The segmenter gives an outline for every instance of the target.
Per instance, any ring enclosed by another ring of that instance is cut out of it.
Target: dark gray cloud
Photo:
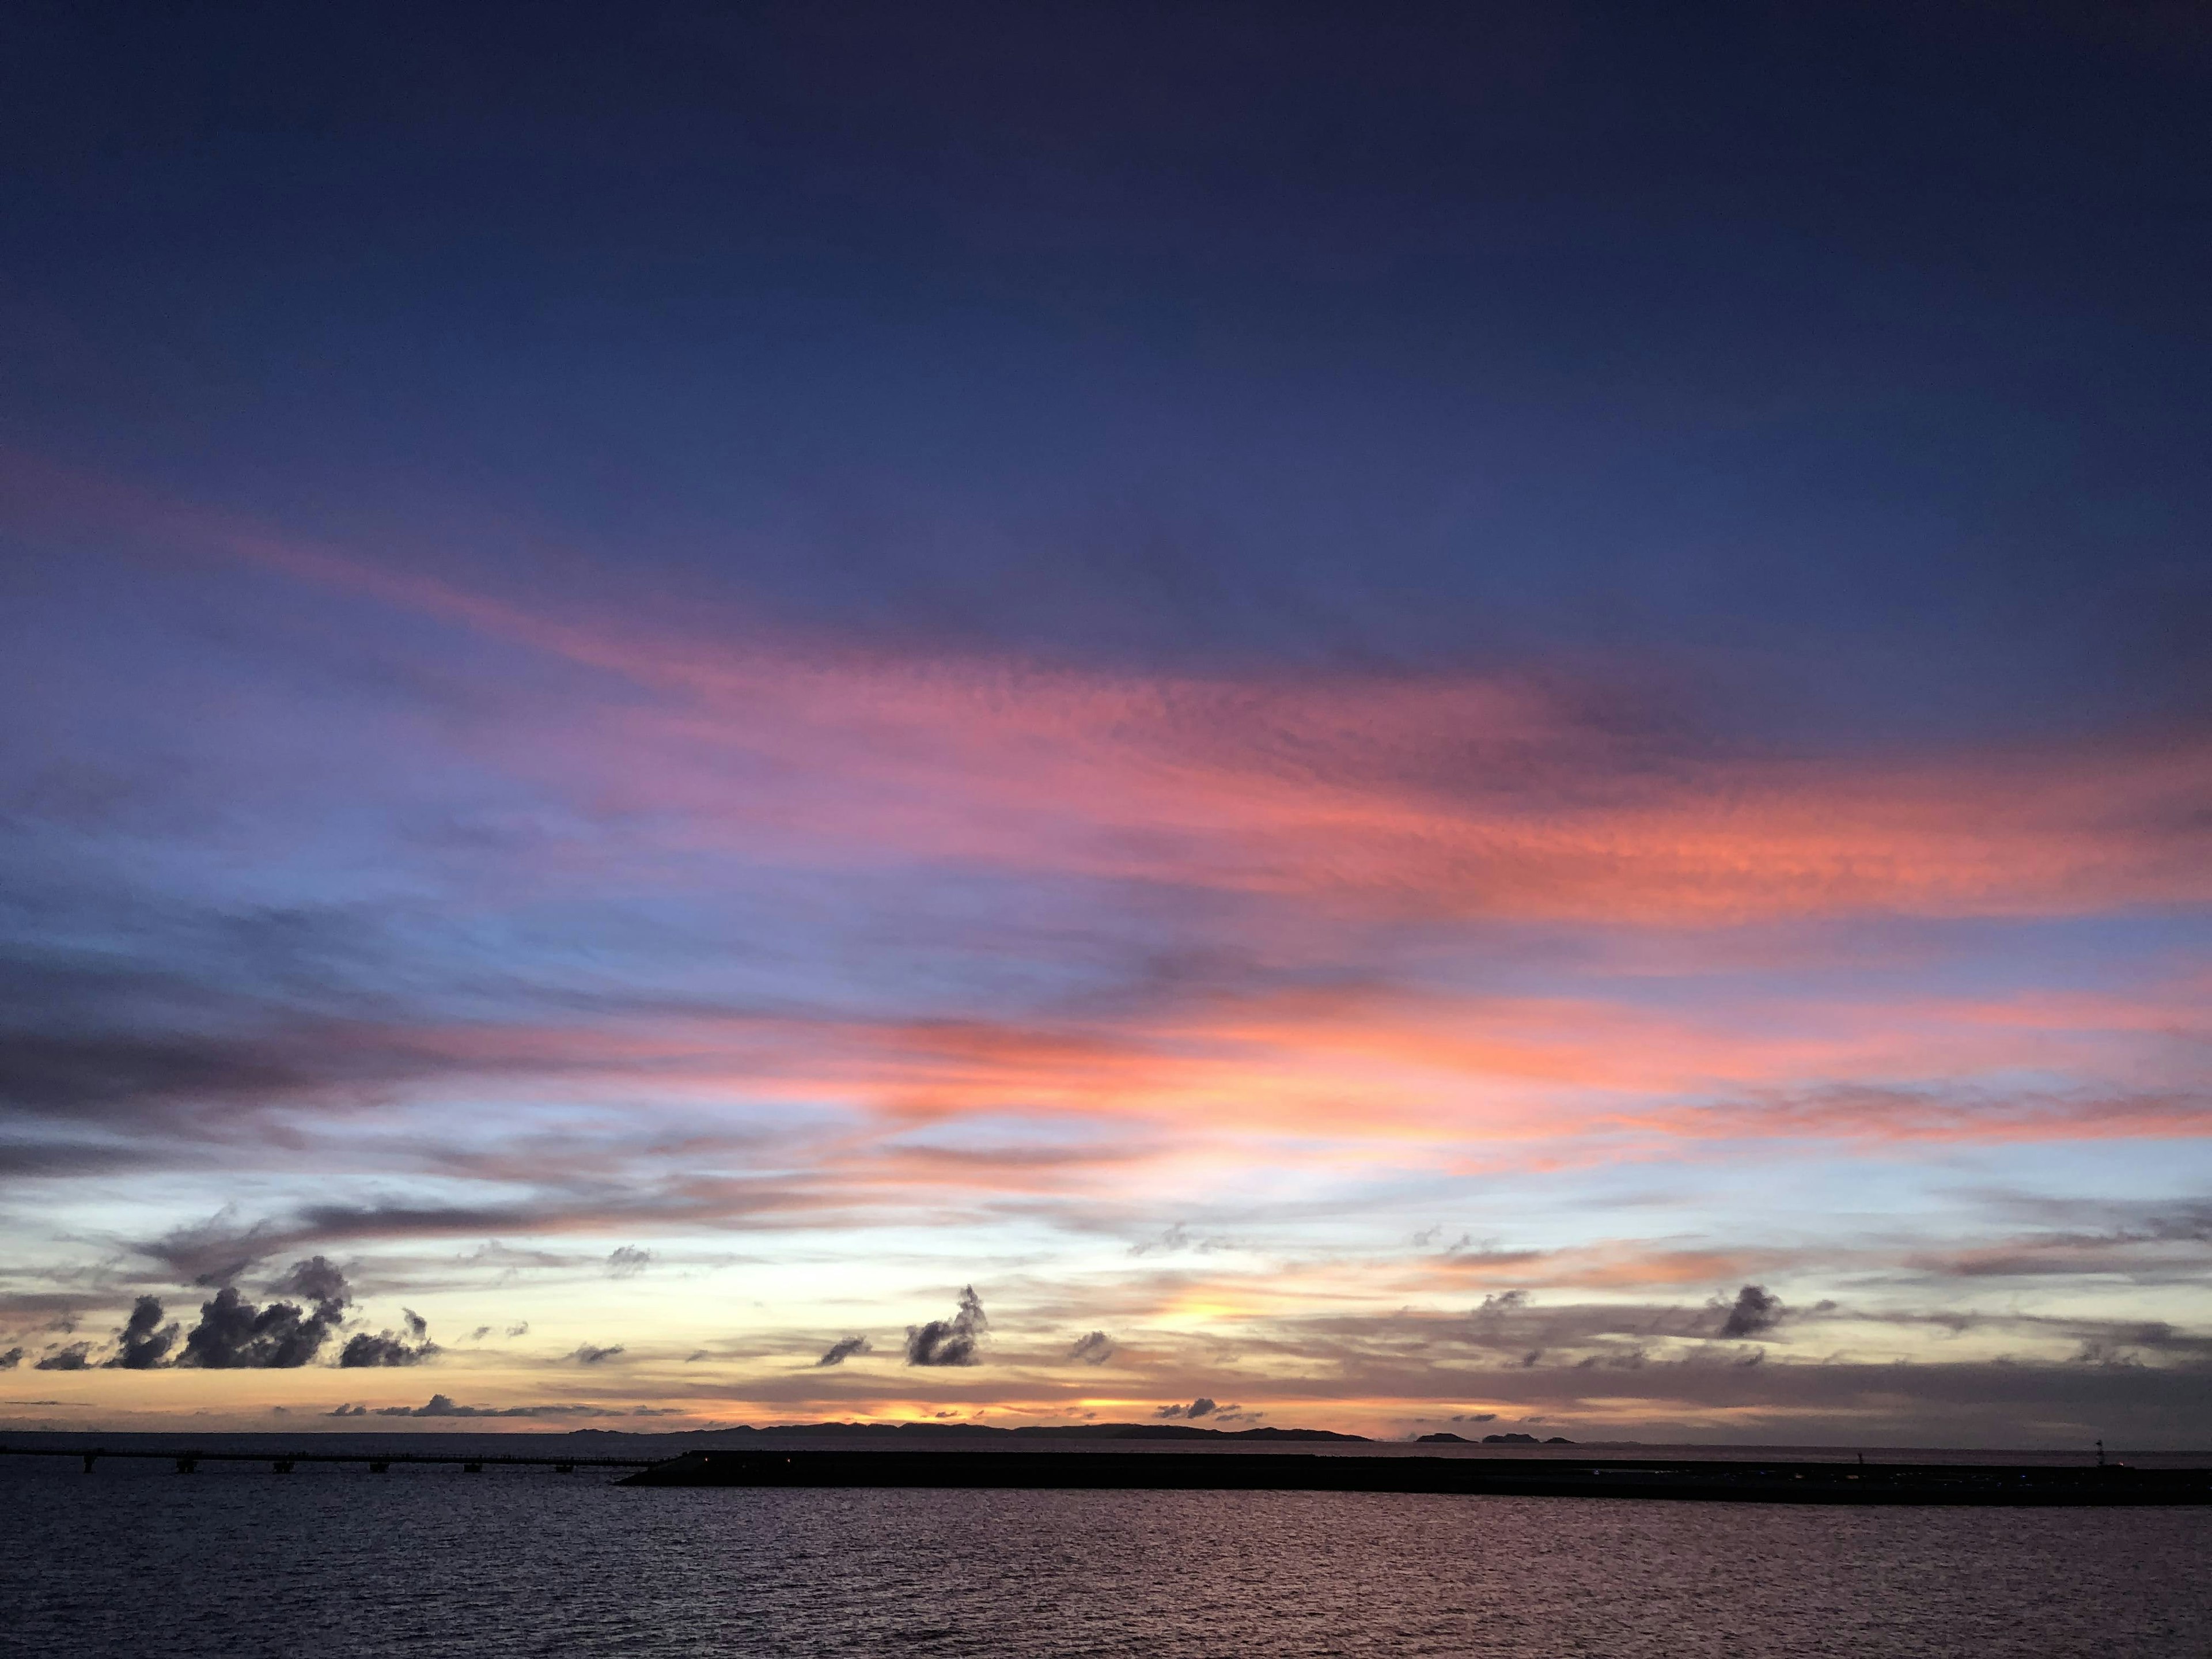
[[[364,1405],[343,1403],[325,1415],[335,1418],[361,1417],[369,1414],[368,1410]]]
[[[10,1348],[4,1352],[0,1352],[0,1370],[11,1370],[18,1366],[24,1357],[24,1350],[20,1346]]]
[[[501,1011],[516,1019],[514,1045],[493,1060],[459,1055],[437,1030],[450,1009],[421,997],[419,939],[397,940],[386,922],[362,911],[216,912],[119,902],[108,884],[87,882],[82,892],[11,894],[0,876],[0,935],[15,913],[39,917],[40,941],[0,937],[0,1171],[52,1176],[249,1157],[251,1146],[279,1145],[295,1152],[323,1117],[423,1083],[487,1068],[562,1070],[572,1060],[530,1048],[540,1023],[519,1003]],[[141,1247],[184,1282],[212,1289],[250,1273],[258,1263],[350,1239],[580,1230],[617,1223],[623,1212],[719,1211],[756,1186],[674,1178],[645,1185],[605,1181],[607,1146],[543,1143],[538,1152],[455,1154],[447,1165],[495,1164],[507,1181],[543,1182],[548,1197],[474,1206],[315,1204],[246,1229],[230,1214]],[[632,1244],[607,1256],[607,1271],[618,1279],[644,1269],[651,1254]],[[94,952],[50,943],[68,937],[123,939],[130,949]],[[268,1142],[261,1121],[277,1109],[289,1115],[284,1143]]]
[[[1528,1373],[1500,1397],[1532,1401],[1577,1391],[1581,1384],[1560,1386],[1555,1373],[1577,1369],[1613,1377],[1688,1368],[1717,1371],[1747,1360],[1741,1350],[1717,1347],[1742,1297],[1738,1293],[1698,1304],[1526,1303],[1489,1322],[1422,1314],[1321,1316],[1287,1322],[1273,1334],[1252,1333],[1239,1342],[1240,1352],[1253,1360],[1337,1368],[1360,1393],[1431,1399],[1469,1397],[1471,1375],[1486,1376],[1485,1389],[1500,1390],[1499,1375]],[[1947,1358],[1928,1342],[1930,1328],[1952,1335],[1978,1334],[1977,1355],[1989,1355],[1993,1337],[2012,1350],[2008,1362],[2028,1367],[2057,1363],[2068,1352],[2098,1358],[2133,1355],[2152,1368],[2212,1365],[2212,1334],[2154,1320],[2112,1320],[1972,1310],[1858,1308],[1827,1301],[1787,1306],[1769,1287],[1755,1285],[1747,1311],[1752,1321],[1771,1318],[1765,1332],[1724,1340],[1768,1344],[1786,1334],[1793,1350],[1814,1352],[1823,1364],[1856,1364],[1905,1352],[1927,1354],[1925,1364],[1899,1373],[1901,1389],[1940,1368],[1972,1362]],[[1731,1384],[1701,1378],[1692,1393],[1718,1404]],[[1898,1327],[1902,1342],[1883,1334],[1884,1326]],[[1194,1352],[1193,1366],[1214,1363]]]
[[[2156,1321],[2061,1319],[2019,1315],[1784,1307],[1778,1333],[1792,1339],[1746,1365],[1747,1348],[1717,1338],[1735,1297],[1709,1305],[1549,1304],[1510,1316],[1561,1340],[1524,1367],[1508,1329],[1495,1344],[1469,1341],[1467,1321],[1431,1315],[1327,1316],[1239,1334],[1237,1364],[1269,1375],[1285,1399],[1322,1411],[1342,1398],[1401,1399],[1416,1413],[1444,1399],[1475,1402],[1509,1419],[1541,1414],[1573,1438],[1675,1439],[1711,1436],[1714,1411],[1752,1412],[1753,1424],[1724,1439],[2000,1447],[2084,1444],[2100,1435],[2117,1443],[2178,1448],[2201,1444],[2212,1370],[2212,1333]],[[1210,1345],[1161,1339],[1194,1383],[1224,1381]],[[1974,1333],[1974,1358],[1945,1359],[1926,1327]],[[1277,1420],[1299,1422],[1297,1405],[1274,1408]],[[1882,1324],[1898,1323],[1903,1340],[1885,1336]],[[1293,1364],[1298,1382],[1280,1382]],[[1906,1364],[1901,1353],[1933,1355]]]
[[[294,1304],[277,1302],[258,1307],[245,1299],[235,1286],[226,1285],[210,1301],[202,1304],[200,1322],[188,1334],[178,1363],[183,1366],[215,1369],[298,1367],[314,1358],[338,1322],[337,1310],[326,1317],[320,1309],[310,1313]]]
[[[163,1266],[182,1281],[197,1286],[211,1287],[232,1282],[281,1245],[266,1222],[246,1229],[238,1226],[234,1210],[226,1207],[204,1221],[175,1228],[158,1239],[135,1245],[137,1253]]]
[[[931,1321],[921,1326],[908,1328],[905,1346],[905,1364],[921,1366],[965,1366],[979,1363],[978,1348],[982,1332],[988,1328],[988,1320],[975,1291],[972,1285],[963,1287],[955,1316],[948,1321]]]
[[[2115,1356],[2124,1362],[2148,1358],[2158,1361],[2212,1364],[2212,1336],[2182,1330],[2165,1322],[2094,1319],[2011,1312],[1988,1314],[1978,1310],[1893,1311],[1871,1313],[1838,1309],[1831,1302],[1816,1304],[1812,1313],[1905,1327],[1935,1327],[1957,1335],[1970,1332],[1998,1333],[2042,1343],[2058,1340],[2077,1344],[2076,1355]]]
[[[617,1408],[589,1404],[547,1403],[501,1407],[458,1403],[442,1393],[434,1394],[423,1406],[378,1407],[366,1412],[359,1408],[348,1412],[343,1408],[332,1415],[375,1415],[386,1417],[422,1419],[461,1418],[489,1419],[654,1417],[681,1414],[677,1409],[641,1407]]]
[[[1650,1363],[1650,1356],[1643,1348],[1638,1347],[1610,1353],[1586,1355],[1575,1362],[1577,1369],[1591,1370],[1602,1367],[1622,1370],[1638,1370]]]
[[[545,1201],[481,1205],[307,1205],[285,1218],[265,1218],[245,1227],[233,1208],[131,1248],[185,1282],[210,1287],[234,1281],[269,1258],[286,1252],[362,1241],[459,1235],[530,1234],[584,1228],[640,1201],[635,1194],[597,1195],[566,1192]],[[568,1265],[568,1258],[548,1257],[539,1266]],[[617,1267],[635,1259],[624,1256]]]
[[[131,939],[131,961],[15,939],[0,946],[0,1115],[39,1122],[100,1127],[134,1136],[230,1140],[271,1109],[339,1106],[374,1097],[408,1081],[468,1069],[465,1062],[423,1042],[418,1028],[360,1018],[359,1009],[391,1001],[349,975],[309,965],[346,950],[342,935],[362,936],[359,921],[349,917],[212,913],[149,917],[143,905],[118,916],[112,902],[88,899],[52,921],[60,930],[75,922]],[[85,1148],[76,1157],[112,1163],[120,1155]],[[70,1158],[60,1147],[40,1156]]]
[[[586,1343],[579,1346],[569,1356],[580,1364],[589,1365],[600,1364],[623,1354],[626,1350],[620,1345],[604,1346]]]
[[[817,1368],[833,1367],[842,1364],[848,1358],[872,1352],[872,1346],[865,1335],[854,1335],[842,1339],[831,1345],[816,1362]]]
[[[181,1330],[175,1323],[163,1326],[163,1304],[151,1295],[139,1297],[105,1367],[147,1370],[169,1364],[205,1369],[294,1368],[313,1362],[343,1321],[353,1297],[343,1271],[325,1256],[317,1255],[297,1261],[270,1286],[272,1297],[302,1297],[309,1306],[278,1299],[258,1307],[234,1285],[226,1285],[201,1310],[201,1317],[173,1362],[169,1358]],[[404,1309],[404,1332],[357,1333],[343,1347],[337,1364],[344,1368],[412,1365],[441,1352],[428,1338],[428,1322],[411,1309]],[[226,1233],[218,1218],[190,1232],[198,1240],[235,1240],[236,1235]],[[219,1244],[213,1253],[217,1261],[232,1253]],[[199,1253],[190,1243],[179,1253],[188,1258]]]
[[[1115,1345],[1112,1338],[1103,1330],[1092,1330],[1076,1340],[1068,1350],[1068,1358],[1095,1365],[1104,1364],[1115,1355]]]
[[[428,1322],[411,1309],[403,1309],[405,1334],[396,1334],[387,1328],[374,1334],[357,1333],[346,1342],[337,1362],[341,1368],[412,1366],[435,1357],[441,1351],[439,1346],[429,1340]]]
[[[642,1273],[653,1260],[653,1251],[645,1249],[627,1245],[616,1248],[606,1258],[605,1271],[610,1277],[618,1279],[632,1278]]]
[[[82,1121],[131,1122],[149,1116],[171,1115],[159,1109],[196,1101],[264,1101],[297,1093],[311,1077],[251,1040],[229,1040],[184,1034],[161,1035],[110,1032],[85,1036],[52,1035],[18,1030],[0,1033],[0,1103],[18,1113]]]
[[[347,1304],[351,1299],[350,1289],[341,1269],[319,1255],[298,1261],[270,1288],[274,1295],[296,1295],[319,1304],[326,1303]]]
[[[434,1393],[424,1405],[416,1407],[396,1407],[376,1408],[376,1415],[423,1418],[530,1415],[526,1408],[496,1408],[458,1404],[444,1393]]]
[[[1746,1285],[1741,1286],[1733,1304],[1729,1306],[1718,1334],[1722,1340],[1743,1340],[1761,1337],[1780,1322],[1786,1311],[1780,1299],[1759,1285]]]
[[[477,1171],[506,1181],[547,1178],[559,1184],[535,1198],[483,1204],[309,1204],[281,1220],[269,1220],[234,1237],[254,1261],[283,1252],[374,1240],[461,1236],[493,1239],[511,1236],[588,1232],[646,1215],[656,1220],[697,1218],[724,1226],[806,1206],[806,1194],[794,1188],[765,1192],[755,1183],[684,1174],[634,1181],[612,1181],[604,1173],[610,1155],[605,1148],[574,1154],[596,1164],[588,1174],[557,1159],[543,1164],[479,1160]],[[529,1265],[571,1267],[592,1258],[533,1253]],[[434,1149],[445,1170],[465,1169],[469,1154]],[[617,1250],[614,1268],[636,1261]]]
[[[224,1138],[266,1109],[356,1101],[410,1079],[466,1069],[466,1064],[422,1042],[416,1028],[362,1018],[362,1010],[392,1006],[372,983],[389,969],[389,941],[358,913],[337,910],[203,910],[120,904],[113,896],[90,888],[65,897],[40,896],[50,938],[82,931],[130,939],[128,952],[94,952],[20,938],[0,942],[0,1113]]]
[[[317,1256],[298,1261],[277,1283],[276,1291],[310,1297],[312,1310],[290,1302],[273,1301],[259,1308],[245,1298],[234,1285],[224,1285],[212,1299],[202,1304],[200,1322],[187,1334],[179,1365],[211,1369],[295,1368],[312,1362],[342,1322],[349,1295],[343,1273],[325,1258]]]
[[[2002,1216],[2033,1223],[2043,1230],[2036,1236],[2057,1242],[2169,1240],[2212,1243],[2212,1198],[2124,1200],[2104,1197],[2084,1199],[2002,1190],[1978,1189],[1964,1195],[1978,1199]]]
[[[1933,1279],[2051,1279],[2093,1275],[2144,1285],[2198,1283],[2212,1262],[2212,1203],[2200,1200],[2159,1204],[2037,1199],[1999,1195],[2002,1208],[2040,1220],[2094,1224],[2061,1226],[1982,1243],[1920,1251],[1907,1258],[1907,1265]]]
[[[165,1167],[173,1158],[157,1146],[143,1143],[126,1146],[70,1139],[11,1140],[0,1144],[0,1177],[54,1178]]]
[[[88,1369],[89,1342],[78,1342],[51,1350],[36,1362],[34,1369],[47,1371],[73,1371]]]
[[[1158,1409],[1154,1414],[1160,1419],[1196,1419],[1212,1415],[1221,1409],[1213,1399],[1201,1395],[1187,1404],[1172,1404]]]
[[[126,1324],[119,1334],[118,1352],[104,1363],[107,1367],[131,1370],[146,1370],[161,1366],[180,1333],[180,1328],[173,1323],[163,1326],[164,1305],[153,1296],[139,1297]]]
[[[1511,1290],[1491,1294],[1461,1318],[1328,1317],[1298,1322],[1297,1328],[1326,1346],[1339,1334],[1362,1345],[1401,1346],[1410,1352],[1457,1349],[1491,1354],[1507,1363],[1521,1364],[1528,1355],[1631,1346],[1661,1340],[1701,1340],[1711,1338],[1716,1323],[1714,1310],[1705,1305],[1639,1303],[1539,1303],[1527,1291]]]

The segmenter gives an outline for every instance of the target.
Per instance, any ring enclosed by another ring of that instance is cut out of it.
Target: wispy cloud
[[[781,1401],[966,1410],[1030,1391],[1055,1411],[1236,1398],[1271,1412],[1340,1351],[1317,1302],[1357,1322],[1397,1305],[1467,1314],[1400,1333],[1451,1362],[1405,1371],[1407,1389],[1481,1373],[1504,1410],[1570,1370],[1725,1385],[1705,1370],[1789,1370],[1870,1284],[1941,1302],[1996,1279],[2032,1297],[2099,1279],[2148,1304],[2110,1330],[2033,1334],[2037,1363],[2179,1363],[2200,1318],[2201,1240],[2172,1221],[1967,1222],[1973,1201],[1870,1177],[1842,1198],[1812,1172],[1938,1149],[1977,1178],[2014,1179],[2053,1142],[2124,1160],[2212,1127],[2212,1029],[2191,917],[2212,894],[2195,847],[2212,751],[2186,727],[2063,741],[1795,754],[1723,743],[1562,672],[1135,670],[927,642],[892,651],[726,613],[648,623],[142,502],[137,529],[178,532],[249,596],[239,626],[288,629],[310,609],[399,621],[379,661],[317,665],[378,679],[374,702],[334,701],[345,775],[301,749],[241,741],[199,759],[161,892],[125,888],[143,799],[56,785],[9,809],[43,863],[0,884],[0,1176],[88,1194],[94,1175],[132,1200],[70,1218],[3,1289],[70,1295],[113,1339],[64,1342],[24,1301],[0,1303],[22,1362],[123,1370],[483,1365],[275,1271],[326,1252],[456,1329],[527,1329],[505,1299],[443,1312],[429,1295],[523,1297],[556,1352],[612,1390],[672,1389],[659,1356],[701,1355],[681,1385]],[[842,1234],[892,1242],[821,1310],[708,1311],[678,1289],[731,1234],[758,1242],[765,1283]],[[928,1236],[1006,1276],[989,1335],[978,1297],[908,1328],[897,1366],[848,1364],[915,1306],[894,1269]],[[621,1297],[623,1343],[560,1319],[556,1285]],[[247,881],[232,835],[272,867],[286,836],[311,850],[313,879]],[[1892,1320],[1887,1340],[1931,1365],[1946,1328]],[[529,695],[471,678],[471,653],[528,665]],[[1676,1224],[1616,1217],[1626,1170],[1651,1208],[1696,1208]],[[1782,1171],[1806,1206],[1778,1226],[1760,1193]],[[731,1340],[743,1320],[780,1329],[774,1343]],[[1387,1364],[1373,1331],[1343,1350]]]

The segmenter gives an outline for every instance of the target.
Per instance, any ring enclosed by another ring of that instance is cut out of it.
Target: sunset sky
[[[429,1426],[471,1409],[520,1428],[863,1419],[1138,1420],[1790,1443],[2204,1446],[2212,1417],[2212,29],[2197,8],[2050,5],[546,8],[528,32],[463,7],[16,11],[0,76],[0,1426]]]

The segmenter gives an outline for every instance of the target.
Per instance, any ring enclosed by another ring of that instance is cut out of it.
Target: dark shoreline
[[[1180,1453],[830,1450],[691,1450],[619,1481],[623,1486],[1121,1490],[1296,1491],[1614,1498],[1791,1504],[2021,1506],[2180,1505],[2212,1504],[2212,1471],[2135,1469],[2120,1465],[2063,1468],[2013,1465],[1721,1462],[1657,1459],[1463,1459],[1445,1457]]]
[[[1311,1448],[1079,1436],[1058,1440],[1026,1435],[885,1443],[890,1435],[829,1435],[811,1425],[794,1431],[710,1431],[665,1435],[617,1433],[33,1433],[0,1437],[0,1467],[83,1460],[84,1474],[248,1470],[258,1463],[280,1473],[344,1465],[395,1474],[412,1465],[487,1474],[503,1468],[567,1473],[635,1471],[624,1483],[646,1486],[1115,1490],[1294,1491],[1636,1498],[1796,1504],[2102,1506],[2212,1504],[2212,1454],[2144,1451],[2100,1466],[2078,1455],[1893,1449],[1869,1455],[1832,1448],[1595,1445],[1501,1448],[1468,1443],[1358,1443],[1351,1437],[1315,1435]]]

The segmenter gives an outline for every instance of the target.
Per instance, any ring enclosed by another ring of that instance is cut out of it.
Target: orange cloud
[[[2212,1108],[2192,1059],[2208,1033],[2187,980],[2138,998],[1924,999],[1893,1006],[1781,997],[1713,1008],[1656,1009],[1595,996],[1532,998],[1392,989],[1219,993],[1057,1023],[717,1014],[620,1015],[556,1027],[475,1026],[358,1034],[337,1041],[404,1053],[409,1080],[378,1087],[431,1102],[459,1085],[481,1096],[572,1104],[612,1115],[580,1144],[638,1144],[694,1171],[771,1157],[852,1198],[890,1201],[951,1180],[977,1194],[1098,1192],[1147,1165],[1155,1181],[1261,1161],[1275,1169],[1553,1167],[1716,1140],[1999,1141],[2193,1136],[2212,1132]],[[545,1133],[502,1149],[498,1164],[570,1156],[569,1143]],[[2158,1010],[2148,1029],[2184,1040],[2172,1052],[2137,1042],[2138,1010]]]

